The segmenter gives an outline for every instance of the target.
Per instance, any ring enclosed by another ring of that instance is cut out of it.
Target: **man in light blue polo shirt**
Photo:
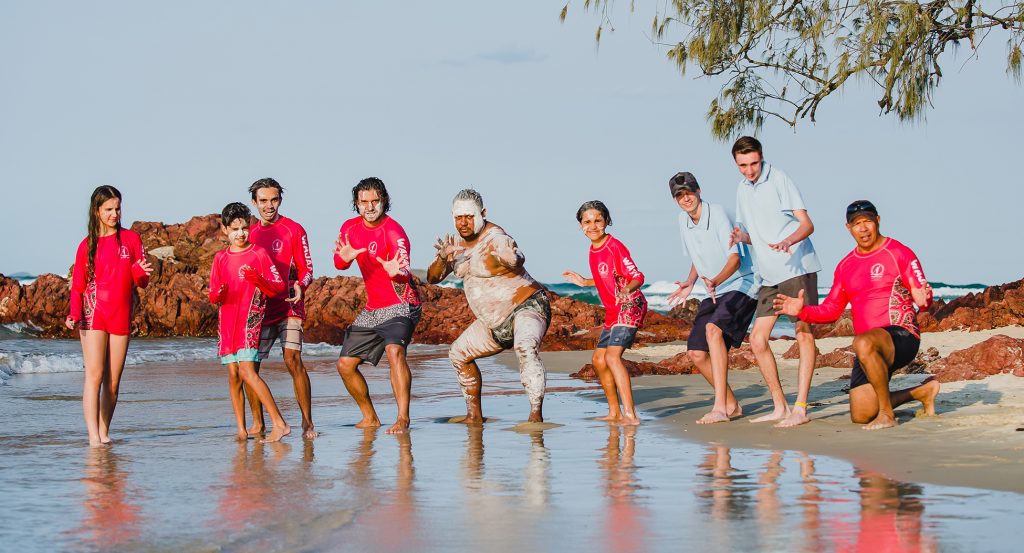
[[[807,305],[818,305],[817,274],[821,266],[809,237],[814,229],[799,191],[786,174],[764,161],[761,143],[756,138],[744,136],[737,140],[732,149],[734,160],[743,177],[737,191],[736,225],[732,233],[732,242],[750,244],[755,271],[761,281],[754,325],[750,339],[753,351],[774,403],[774,411],[751,422],[781,421],[775,425],[782,428],[807,423],[807,399],[815,362],[815,344],[809,325],[801,321],[795,322],[799,351],[798,394],[794,409],[790,411],[780,383],[776,361],[768,343],[771,332],[778,318],[773,307],[774,298],[780,293],[794,298],[802,289]]]
[[[683,211],[678,218],[684,252],[692,261],[687,282],[676,282],[679,287],[668,299],[670,304],[676,304],[686,300],[699,276],[710,295],[700,303],[687,344],[688,355],[715,391],[715,403],[711,411],[698,420],[699,424],[726,422],[742,414],[742,410],[727,382],[728,349],[741,344],[757,307],[757,285],[749,256],[741,253],[738,245],[731,242],[732,223],[721,205],[702,201],[700,186],[690,172],[681,172],[670,178],[669,187],[674,199]]]

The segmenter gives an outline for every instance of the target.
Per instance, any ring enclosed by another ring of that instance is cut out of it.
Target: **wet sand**
[[[777,430],[771,423],[749,424],[750,416],[770,412],[772,404],[757,368],[729,371],[729,380],[744,410],[744,416],[729,423],[699,426],[695,421],[709,411],[714,399],[711,389],[700,375],[646,376],[633,379],[636,401],[644,419],[674,436],[705,443],[714,442],[734,447],[797,450],[845,459],[858,466],[883,473],[895,479],[1024,493],[1024,378],[1001,374],[982,380],[944,383],[936,404],[938,417],[914,416],[921,404],[913,401],[896,410],[900,425],[893,429],[869,432],[849,421],[847,388],[849,369],[817,368],[809,397],[811,423],[794,428]],[[1024,327],[1008,327],[991,331],[924,333],[921,348],[936,347],[942,356],[985,340],[996,333],[1024,339]],[[786,395],[792,402],[796,392],[797,361],[780,358],[793,342],[775,339],[772,343]],[[590,360],[590,352],[558,352],[544,354],[549,371],[574,372]],[[685,345],[673,344],[630,350],[627,359],[657,361],[685,350]],[[850,337],[821,339],[816,343],[823,354],[852,343]],[[893,378],[892,390],[920,383],[927,375],[902,375]],[[596,392],[591,399],[604,403],[604,395]]]
[[[876,550],[1010,550],[1024,509],[1017,493],[917,483],[921,474],[903,481],[837,457],[812,454],[757,428],[749,448],[713,436],[695,440],[692,421],[707,402],[702,385],[681,377],[663,380],[636,379],[646,424],[626,428],[593,420],[606,411],[599,388],[553,370],[548,379],[544,424],[522,424],[529,408],[510,353],[482,361],[485,426],[476,428],[447,422],[466,411],[444,348],[418,348],[409,355],[414,378],[411,434],[399,437],[353,428],[360,415],[335,372],[333,347],[307,357],[313,389],[314,417],[322,436],[310,443],[294,432],[278,444],[236,443],[223,369],[212,360],[137,364],[126,370],[110,448],[87,448],[81,418],[81,373],[20,374],[0,385],[0,417],[9,422],[0,436],[0,476],[7,508],[0,522],[4,546],[13,551],[511,551],[679,551],[680,544],[698,543],[708,552]],[[288,421],[299,427],[291,381],[279,360],[272,360],[262,370]],[[364,371],[383,423],[388,424],[396,414],[385,367]],[[550,357],[553,369],[567,369],[586,352]],[[838,419],[806,427],[814,432],[842,424]],[[183,339],[178,346],[186,352],[204,343]],[[741,421],[728,426],[734,432],[753,426]],[[915,421],[893,432],[911,432]]]

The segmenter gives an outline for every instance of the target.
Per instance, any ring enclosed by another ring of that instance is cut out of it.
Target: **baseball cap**
[[[871,216],[877,218],[879,214],[875,206],[869,200],[859,200],[852,203],[847,207],[846,214],[847,223],[851,223],[859,215],[866,214]]]
[[[696,192],[700,190],[700,187],[695,177],[689,172],[679,172],[669,180],[669,185],[670,191],[673,197],[677,196],[682,191]]]

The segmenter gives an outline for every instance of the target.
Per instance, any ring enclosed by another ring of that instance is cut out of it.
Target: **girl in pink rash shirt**
[[[633,401],[629,374],[622,361],[622,353],[631,346],[646,314],[647,302],[640,289],[644,282],[644,276],[637,268],[624,244],[604,231],[611,223],[610,213],[603,203],[595,200],[584,203],[578,210],[576,217],[583,232],[592,242],[589,255],[592,278],[587,279],[572,271],[563,272],[563,276],[568,282],[581,286],[596,286],[607,314],[592,360],[609,405],[609,414],[601,419],[634,426],[640,423]],[[619,406],[620,398],[622,403],[621,412]]]
[[[222,363],[228,367],[229,391],[237,426],[238,440],[248,439],[245,422],[243,383],[249,387],[267,409],[273,423],[273,430],[262,442],[277,442],[291,431],[282,417],[269,388],[255,370],[262,322],[268,298],[283,293],[285,285],[267,251],[248,242],[251,213],[246,205],[236,202],[227,205],[222,212],[222,230],[228,238],[229,246],[215,255],[211,269],[209,295],[210,302],[219,303],[218,350]]]
[[[145,287],[153,270],[146,258],[140,237],[134,231],[122,229],[120,224],[121,193],[113,186],[100,186],[94,190],[90,199],[88,235],[79,245],[73,270],[70,298],[70,312],[65,322],[69,329],[79,328],[85,368],[82,403],[90,446],[96,447],[110,442],[109,427],[115,409],[128,346],[133,307],[132,295],[135,287]]]

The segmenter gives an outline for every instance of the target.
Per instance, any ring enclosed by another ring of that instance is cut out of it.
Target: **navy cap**
[[[855,218],[859,215],[866,214],[871,216],[877,218],[879,214],[875,206],[869,200],[859,200],[852,203],[847,207],[846,214],[847,223],[852,223]]]

